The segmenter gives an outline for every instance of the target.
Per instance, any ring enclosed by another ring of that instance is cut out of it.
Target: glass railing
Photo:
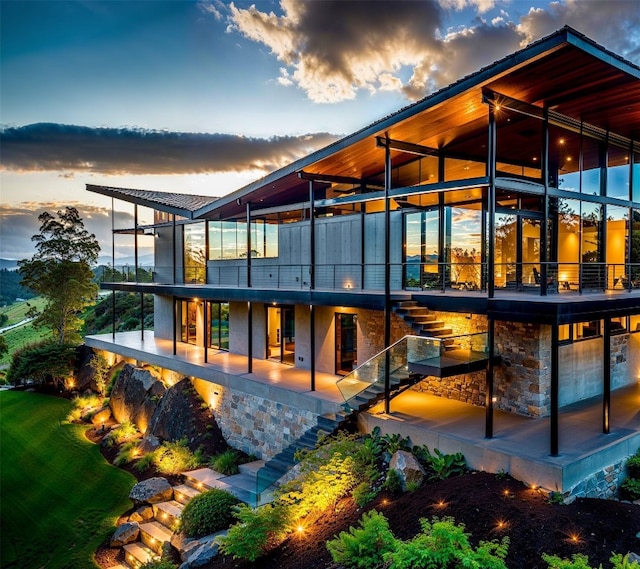
[[[495,289],[497,296],[502,291],[541,294],[544,279],[548,294],[572,292],[587,293],[607,291],[640,289],[640,263],[611,264],[603,263],[588,263],[538,262],[534,263],[495,263],[493,269]],[[487,263],[409,263],[392,263],[389,268],[390,287],[392,291],[427,292],[449,292],[462,291],[466,294],[487,295]],[[96,271],[99,282],[176,284],[181,285],[209,285],[223,287],[248,287],[246,264],[225,263],[210,263],[206,269],[200,267],[140,266],[123,265],[114,267],[102,266]],[[316,264],[313,270],[314,288],[319,289],[385,291],[385,264],[355,264]],[[312,266],[307,264],[274,264],[272,260],[265,260],[268,265],[254,261],[251,267],[251,287],[264,289],[311,290]]]

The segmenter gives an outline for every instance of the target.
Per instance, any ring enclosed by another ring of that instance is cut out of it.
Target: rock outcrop
[[[207,565],[219,554],[219,546],[215,539],[219,536],[228,533],[226,531],[208,536],[189,542],[181,553],[181,558],[183,562],[178,569],[193,569]]]
[[[136,522],[126,522],[118,527],[115,531],[110,541],[110,547],[121,547],[137,540],[139,536],[139,524]]]
[[[147,432],[147,427],[157,407],[159,402],[166,390],[162,382],[157,379],[147,370],[126,364],[116,379],[111,392],[110,406],[115,420],[119,423],[131,420],[142,433]]]
[[[158,404],[148,426],[147,435],[153,435],[162,440],[173,441],[186,438],[192,447],[197,437],[201,436],[196,423],[196,416],[200,403],[194,394],[191,382],[185,378],[168,389]]]

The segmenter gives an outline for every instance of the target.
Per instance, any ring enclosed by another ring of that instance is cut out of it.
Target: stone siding
[[[413,390],[427,392],[439,396],[479,406],[484,406],[485,402],[485,392],[486,390],[485,371],[457,375],[442,379],[430,376],[426,378],[418,384],[412,387]]]
[[[193,378],[193,384],[197,391],[214,410],[214,414],[224,436],[229,445],[242,451],[266,459],[272,457],[296,440],[317,423],[317,415],[311,412],[234,389],[224,387],[204,380]]]
[[[501,356],[502,360],[501,364],[495,367],[494,390],[496,408],[523,415],[538,417],[549,415],[550,406],[550,390],[551,376],[550,371],[551,349],[551,341],[550,326],[515,322],[496,321],[495,326],[495,352]]]
[[[587,477],[573,488],[564,494],[565,500],[576,498],[611,498],[616,496],[619,488],[626,476],[625,459],[607,467]]]

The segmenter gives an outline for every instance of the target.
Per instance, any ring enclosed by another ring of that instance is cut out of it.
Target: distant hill
[[[6,259],[0,259],[0,269],[15,270],[18,268],[18,260]]]
[[[97,304],[87,310],[83,316],[85,322],[83,330],[84,335],[111,333],[113,320],[113,300],[111,294],[100,299]],[[138,294],[133,293],[117,292],[115,296],[116,300],[116,331],[140,330],[140,298]],[[144,294],[144,329],[153,329],[154,318],[153,309],[153,294]]]
[[[0,306],[4,306],[12,304],[19,298],[24,299],[30,299],[36,295],[29,289],[20,285],[21,277],[15,270],[10,270],[6,268],[2,268],[0,271]]]

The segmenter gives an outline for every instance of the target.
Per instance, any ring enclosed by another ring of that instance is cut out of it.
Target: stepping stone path
[[[167,500],[151,504],[154,514],[152,519],[139,523],[139,536],[138,541],[124,545],[125,563],[114,566],[109,569],[137,569],[143,564],[160,557],[164,544],[171,541],[185,505],[194,497],[204,491],[217,488],[230,492],[240,500],[253,507],[257,505],[256,491],[257,485],[257,472],[264,466],[265,461],[260,460],[241,465],[239,474],[226,476],[207,467],[182,473],[184,483],[172,487],[172,496]],[[264,496],[261,503],[265,503]]]

